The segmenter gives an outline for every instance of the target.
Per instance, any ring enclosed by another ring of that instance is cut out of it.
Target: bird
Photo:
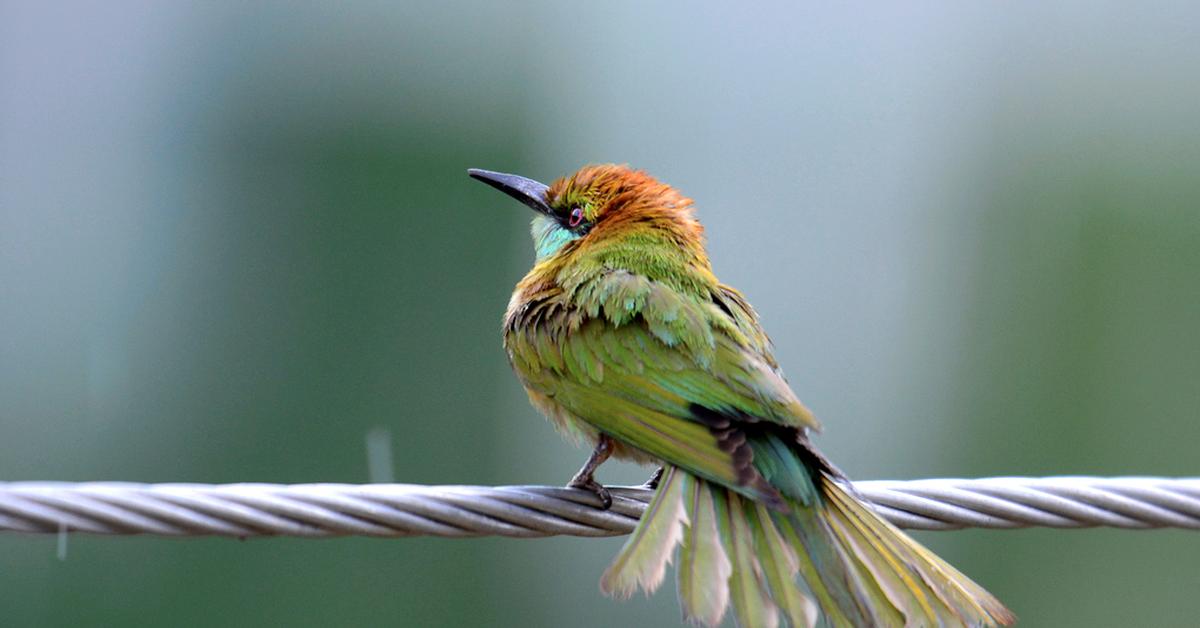
[[[692,200],[643,171],[620,164],[587,165],[549,185],[522,176],[478,169],[467,174],[532,208],[533,267],[516,286],[503,317],[503,344],[511,365],[533,405],[567,438],[593,450],[568,485],[593,493],[601,508],[611,507],[612,495],[593,475],[611,457],[659,467],[647,485],[655,491],[637,525],[599,582],[603,593],[626,599],[639,589],[651,594],[664,582],[668,563],[676,562],[678,595],[685,622],[716,627],[731,610],[738,626],[994,626],[1012,624],[1016,617],[989,592],[879,516],[858,497],[844,475],[809,442],[821,426],[785,379],[755,310],[741,293],[715,277]]]

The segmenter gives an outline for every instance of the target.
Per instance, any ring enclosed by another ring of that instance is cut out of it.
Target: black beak
[[[550,215],[554,212],[547,203],[547,196],[548,186],[534,180],[511,174],[507,174],[472,168],[468,170],[469,176],[485,183],[503,192],[526,205],[535,211],[545,214]]]

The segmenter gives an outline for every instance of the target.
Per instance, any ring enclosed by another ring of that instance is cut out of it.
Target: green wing
[[[769,478],[770,455],[750,465],[763,446],[760,438],[747,445],[745,436],[735,426],[759,423],[805,428],[818,426],[779,373],[752,310],[734,290],[720,286],[704,296],[685,295],[661,283],[623,271],[615,271],[574,288],[540,310],[538,320],[511,327],[506,340],[514,366],[526,384],[602,432],[668,462],[756,498],[769,498],[754,481],[761,473]]]

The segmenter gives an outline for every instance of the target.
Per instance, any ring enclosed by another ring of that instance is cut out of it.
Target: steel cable
[[[0,482],[0,531],[35,533],[80,532],[113,535],[144,534],[175,537],[212,535],[238,537],[273,536],[325,537],[354,535],[382,537],[425,535],[451,537],[487,536],[540,537],[556,535],[611,536],[631,532],[652,492],[640,487],[612,487],[613,505],[602,511],[594,495],[575,489],[541,486],[434,486],[403,484],[147,484],[112,482]],[[855,491],[894,524],[908,529],[945,530],[969,527],[998,528],[1044,527],[1071,528],[1102,526],[1135,529],[1174,527],[1200,530],[1200,478],[1005,477],[980,479],[932,479],[908,481],[867,481],[853,483]]]

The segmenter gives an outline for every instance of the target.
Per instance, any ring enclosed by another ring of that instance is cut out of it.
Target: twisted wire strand
[[[275,536],[328,537],[353,535],[383,537],[414,536],[471,537],[475,536],[540,537],[556,535],[609,536],[631,532],[653,492],[642,487],[614,487],[612,508],[603,511],[594,495],[575,489],[542,486],[434,486],[403,484],[147,484],[112,482],[0,482],[0,531],[35,533],[81,532],[110,535],[145,534],[176,537],[211,535],[237,537]],[[1100,526],[1134,529],[1171,527],[1200,530],[1200,478],[1003,477],[980,479],[932,479],[909,481],[869,481],[853,483],[854,490],[891,522],[908,529],[943,530],[974,527],[1002,529],[1028,527],[1078,528]]]

